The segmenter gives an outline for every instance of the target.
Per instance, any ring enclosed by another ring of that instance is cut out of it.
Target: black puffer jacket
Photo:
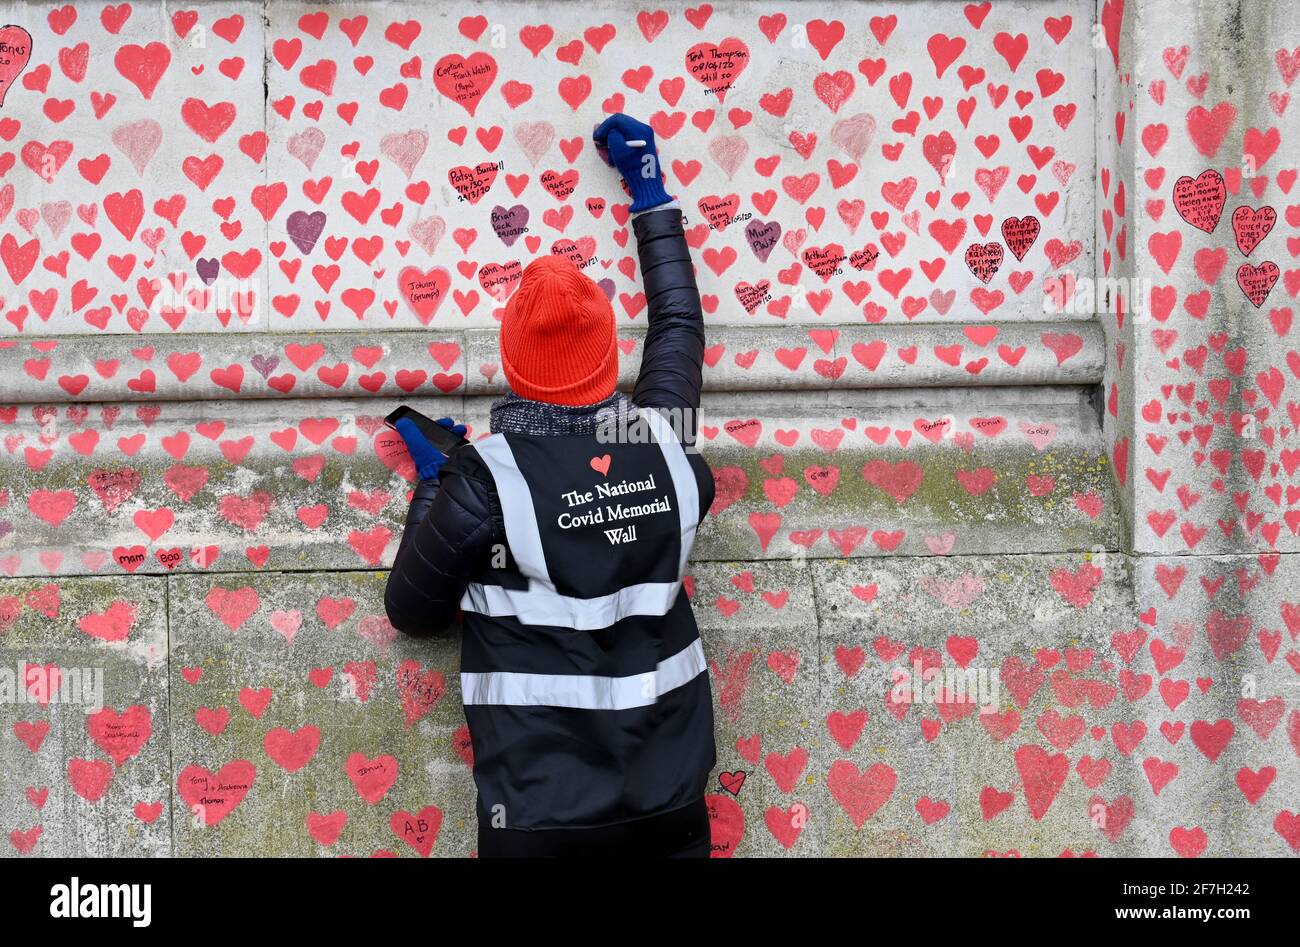
[[[439,634],[453,621],[469,580],[490,569],[493,550],[506,547],[506,532],[493,481],[484,463],[470,449],[455,452],[442,468],[439,480],[422,481],[416,488],[385,593],[386,614],[396,629],[414,635]],[[649,320],[639,375],[631,398],[640,407],[674,409],[690,419],[682,436],[691,441],[695,432],[695,414],[699,410],[704,337],[701,304],[679,210],[674,208],[640,213],[632,222],[637,241]],[[713,495],[713,482],[701,482],[701,512],[707,509]]]

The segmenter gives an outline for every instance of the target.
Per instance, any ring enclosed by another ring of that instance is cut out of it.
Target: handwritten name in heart
[[[973,275],[983,283],[988,284],[999,270],[1004,257],[1003,248],[1000,243],[991,242],[983,244],[978,243],[969,245],[965,251],[964,258],[967,266]]]
[[[0,107],[3,107],[8,91],[28,66],[32,52],[32,36],[24,27],[16,25],[0,26]]]
[[[1207,169],[1194,179],[1189,176],[1182,176],[1175,183],[1173,194],[1174,207],[1181,217],[1192,226],[1207,233],[1213,233],[1219,221],[1227,198],[1226,185],[1222,176],[1217,170]]]
[[[1231,219],[1232,229],[1238,248],[1243,255],[1249,256],[1253,251],[1271,232],[1277,220],[1277,214],[1273,207],[1266,206],[1256,209],[1242,205],[1234,211]]]

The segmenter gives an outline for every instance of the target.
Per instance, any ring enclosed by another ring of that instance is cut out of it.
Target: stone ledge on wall
[[[398,437],[382,423],[394,402],[340,398],[23,406],[1,425],[12,459],[0,503],[0,571],[8,575],[105,574],[282,569],[369,569],[390,563],[402,529],[414,469]],[[697,540],[696,557],[711,560],[813,557],[1116,549],[1119,539],[1112,484],[1087,388],[985,388],[977,402],[961,389],[887,389],[855,392],[707,393],[697,441],[715,472],[716,499]],[[449,414],[484,432],[491,398],[444,397],[404,399],[430,416]]]
[[[0,339],[0,403],[206,400],[210,399],[396,397],[413,394],[487,394],[504,392],[496,329],[432,331],[204,334],[75,336],[25,340]],[[994,324],[781,327],[708,326],[704,377],[705,389],[740,391],[972,385],[1090,384],[1100,382],[1105,359],[1103,332],[1091,321]],[[620,384],[631,386],[639,368],[645,331],[625,328],[619,330]]]

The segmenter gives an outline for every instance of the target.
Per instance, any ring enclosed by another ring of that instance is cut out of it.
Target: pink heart
[[[287,150],[290,155],[303,163],[308,170],[312,169],[315,161],[319,156],[324,146],[326,139],[324,132],[315,127],[311,127],[289,137],[287,144]]]
[[[744,160],[750,149],[745,138],[739,135],[725,135],[714,138],[709,144],[709,154],[730,180]]]
[[[160,146],[163,136],[163,130],[160,124],[152,119],[143,119],[116,127],[111,134],[112,141],[128,158],[139,174],[143,175],[152,158]]]
[[[873,139],[876,129],[876,122],[870,114],[862,113],[839,120],[832,128],[831,140],[856,161],[860,161]]]
[[[412,222],[408,228],[408,232],[418,245],[422,247],[428,254],[433,255],[446,230],[446,222],[441,216],[431,216]]]
[[[1021,420],[1018,424],[1019,429],[1027,436],[1038,451],[1042,451],[1056,438],[1059,428],[1050,422],[1030,422]]]
[[[536,166],[537,162],[549,149],[555,140],[556,134],[555,127],[548,122],[523,122],[514,127],[514,138],[532,165]]]
[[[426,151],[429,139],[427,132],[417,129],[402,133],[393,133],[386,135],[380,141],[380,152],[394,162],[410,180],[414,169]]]
[[[300,628],[302,621],[302,613],[298,610],[286,611],[278,610],[271,613],[271,626],[289,642],[292,643],[294,637]]]

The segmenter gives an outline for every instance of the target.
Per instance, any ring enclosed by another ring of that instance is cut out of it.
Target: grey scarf
[[[560,405],[523,398],[512,391],[491,405],[489,430],[493,433],[508,433],[553,436],[594,434],[600,426],[625,426],[636,417],[634,404],[618,390],[608,398],[595,404],[578,406]]]

